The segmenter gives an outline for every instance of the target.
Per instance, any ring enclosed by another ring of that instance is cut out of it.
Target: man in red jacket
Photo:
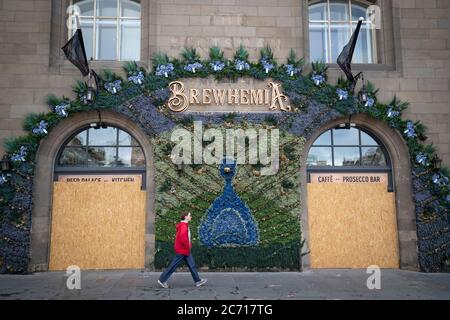
[[[189,228],[188,224],[192,218],[191,213],[181,215],[181,220],[176,226],[176,236],[174,246],[176,255],[169,266],[161,275],[158,280],[158,284],[164,288],[168,288],[167,282],[173,272],[175,272],[180,263],[184,260],[188,266],[196,286],[198,287],[204,285],[207,281],[207,279],[200,279],[200,278],[196,269],[194,259],[190,252],[192,244],[191,243],[191,237]]]

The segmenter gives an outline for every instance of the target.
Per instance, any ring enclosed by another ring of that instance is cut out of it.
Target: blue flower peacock
[[[214,201],[208,209],[199,227],[199,237],[201,242],[208,247],[229,246],[248,246],[257,245],[259,241],[259,232],[255,221],[248,206],[244,203],[236,193],[232,185],[232,180],[236,173],[236,163],[233,158],[225,157],[220,166],[220,173],[225,181],[225,186],[222,194],[217,198]]]

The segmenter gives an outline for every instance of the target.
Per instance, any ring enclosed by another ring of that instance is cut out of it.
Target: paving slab
[[[208,279],[207,285],[196,288],[189,272],[175,272],[169,281],[170,289],[163,289],[156,283],[160,273],[135,270],[115,270],[98,271],[82,270],[80,279],[81,289],[70,290],[67,286],[68,276],[63,272],[45,272],[26,275],[0,275],[0,300],[32,299],[43,300],[126,300],[276,300],[321,299],[327,300],[390,299],[403,300],[426,299],[450,299],[450,273],[435,273],[431,274],[400,270],[381,269],[380,289],[370,290],[367,286],[367,281],[370,275],[364,270],[349,270],[343,269],[333,270],[321,269],[302,272],[240,272],[234,273],[212,272],[202,272],[201,277]]]

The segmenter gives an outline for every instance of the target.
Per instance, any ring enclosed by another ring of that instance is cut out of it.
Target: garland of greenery
[[[336,86],[327,83],[327,66],[323,63],[313,63],[313,73],[302,75],[304,60],[298,59],[292,49],[286,64],[278,65],[269,46],[261,49],[261,58],[256,62],[248,61],[248,51],[241,45],[232,60],[226,59],[219,47],[211,47],[208,60],[201,60],[194,48],[184,49],[181,59],[170,58],[164,54],[155,55],[151,73],[131,61],[125,64],[126,80],[108,70],[103,71],[95,101],[87,102],[88,83],[79,81],[73,89],[77,96],[74,100],[64,97],[49,96],[47,100],[51,112],[28,115],[23,123],[28,135],[7,140],[5,144],[7,157],[12,161],[12,170],[0,174],[0,273],[25,273],[28,269],[33,183],[36,153],[41,140],[60,122],[76,113],[90,110],[111,109],[137,119],[151,138],[155,147],[157,175],[156,214],[157,253],[154,266],[163,267],[170,257],[173,234],[173,224],[177,219],[177,212],[188,207],[201,216],[221,190],[221,181],[216,168],[203,165],[185,166],[184,170],[179,170],[166,158],[172,147],[168,134],[174,124],[189,128],[195,119],[202,118],[209,125],[221,129],[225,126],[253,127],[270,126],[283,128],[282,163],[279,174],[273,179],[257,179],[258,166],[244,165],[239,171],[240,176],[235,182],[235,188],[243,200],[248,203],[261,228],[261,249],[249,248],[243,251],[238,248],[203,249],[194,235],[194,250],[199,264],[214,269],[237,267],[255,269],[271,269],[275,268],[298,269],[301,249],[300,228],[297,222],[300,205],[298,191],[299,180],[295,173],[299,172],[295,164],[306,139],[321,124],[338,116],[365,113],[383,121],[401,132],[409,146],[418,231],[419,261],[422,271],[440,271],[450,255],[449,201],[449,168],[435,168],[432,164],[437,155],[433,145],[425,145],[425,127],[418,121],[403,120],[400,115],[409,104],[395,99],[386,105],[378,101],[376,88],[369,83],[367,89],[369,98],[363,103],[348,91],[348,83],[341,78]],[[271,78],[281,83],[284,91],[290,98],[293,112],[264,117],[247,114],[230,114],[218,116],[185,116],[172,113],[163,107],[169,97],[168,84],[175,79],[211,76],[218,80],[235,80],[241,77],[250,77],[261,80]],[[308,127],[301,127],[301,114],[311,115]],[[259,197],[268,186],[275,186],[272,194]],[[281,226],[292,218],[292,223],[276,231],[270,227]],[[138,108],[139,103],[154,105],[153,109]]]

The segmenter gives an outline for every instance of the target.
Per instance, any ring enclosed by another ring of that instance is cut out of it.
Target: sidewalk
[[[399,270],[381,270],[381,290],[369,290],[366,285],[369,274],[364,270],[312,270],[300,273],[200,273],[201,277],[209,279],[204,287],[194,287],[190,274],[182,272],[175,273],[169,281],[170,289],[163,289],[157,283],[159,273],[133,270],[121,270],[119,271],[81,271],[81,290],[69,290],[66,286],[67,276],[62,272],[50,272],[27,275],[0,275],[0,299],[128,299],[175,300],[202,299],[209,300],[278,299],[288,300],[295,299],[450,299],[450,273],[442,274],[428,274]]]

